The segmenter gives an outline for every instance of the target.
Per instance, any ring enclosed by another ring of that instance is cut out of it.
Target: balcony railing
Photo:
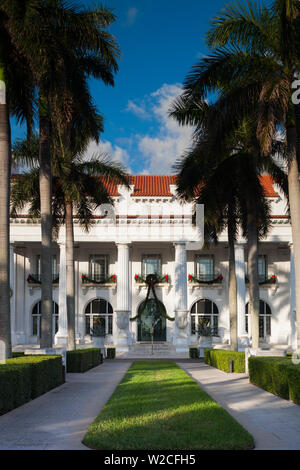
[[[27,278],[27,282],[30,284],[41,284],[41,274],[29,274]],[[59,274],[53,273],[52,276],[52,283],[54,284],[58,284],[59,282]]]
[[[212,274],[199,274],[194,276],[190,274],[188,277],[189,282],[193,283],[206,284],[221,284],[223,280],[223,275],[219,273],[218,274],[214,273]]]
[[[82,280],[82,284],[112,284],[116,283],[116,275],[106,276],[108,275],[102,274],[89,274],[91,275],[86,274],[82,274],[81,278]]]
[[[259,275],[258,277],[260,286],[261,285],[266,284],[276,284],[277,280],[276,276],[274,275],[270,276],[264,275]],[[245,276],[245,283],[248,284],[249,284],[250,281],[248,276]]]

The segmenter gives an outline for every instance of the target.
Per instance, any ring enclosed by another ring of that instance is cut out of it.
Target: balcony
[[[214,289],[218,289],[219,293],[223,292],[222,291],[223,275],[220,273],[215,273],[211,274],[199,275],[195,276],[190,274],[188,275],[189,289],[189,290],[192,294],[195,288],[196,289],[202,287],[206,288],[208,287]]]
[[[115,289],[117,285],[117,277],[115,274],[108,276],[103,275],[105,274],[82,274],[81,277],[83,294],[85,294],[88,287],[97,287],[110,288]]]
[[[259,275],[259,285],[263,286],[264,285],[274,285],[277,283],[277,279],[275,275],[270,276],[264,275]],[[245,276],[245,283],[248,284],[249,284],[249,277],[247,276]]]
[[[29,274],[27,278],[27,280],[28,284],[33,285],[37,285],[37,286],[41,284],[41,274]],[[53,273],[52,278],[52,283],[55,284],[59,284],[59,274]]]

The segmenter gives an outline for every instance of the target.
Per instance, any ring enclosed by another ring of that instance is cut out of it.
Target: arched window
[[[41,300],[34,305],[34,306],[32,310],[32,335],[40,337],[41,331]],[[59,308],[57,303],[53,301],[52,318],[52,328],[53,334],[57,333],[58,329],[59,309]]]
[[[208,336],[212,333],[213,337],[218,335],[218,317],[219,313],[218,308],[216,304],[210,300],[206,299],[201,299],[194,304],[191,309],[191,334],[197,334],[201,336]]]
[[[259,318],[259,337],[263,339],[264,339],[268,336],[271,336],[271,317],[272,313],[270,308],[268,304],[260,299]],[[250,318],[249,307],[249,303],[247,303],[246,308],[246,318],[245,325],[246,331],[248,334],[249,330],[249,325],[251,320]]]
[[[86,326],[86,335],[90,334],[91,330],[99,325],[102,327],[106,335],[111,335],[113,332],[113,309],[110,303],[103,299],[99,298],[90,302],[87,306],[85,310]]]

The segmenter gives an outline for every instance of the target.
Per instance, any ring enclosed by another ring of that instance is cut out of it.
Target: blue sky
[[[132,173],[163,174],[172,172],[172,165],[190,143],[191,129],[181,128],[167,116],[170,103],[180,92],[181,85],[186,75],[202,56],[208,52],[204,41],[204,37],[209,25],[210,18],[220,11],[225,2],[220,0],[108,0],[103,3],[113,10],[118,19],[110,28],[110,32],[116,37],[121,49],[121,58],[119,64],[119,71],[115,79],[115,88],[106,87],[99,81],[91,80],[91,92],[98,108],[105,117],[105,129],[101,137],[101,144],[97,148],[95,143],[91,143],[88,152],[107,152],[113,160],[120,160]],[[24,130],[13,123],[12,130],[13,139],[24,136]],[[93,6],[94,0],[81,2]]]

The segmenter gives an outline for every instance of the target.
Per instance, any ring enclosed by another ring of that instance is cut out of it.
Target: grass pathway
[[[153,361],[134,362],[94,422],[89,428],[82,443],[94,449],[109,450],[161,450],[252,449],[254,445],[252,436],[239,424],[216,402],[200,388],[198,384],[173,362]]]

